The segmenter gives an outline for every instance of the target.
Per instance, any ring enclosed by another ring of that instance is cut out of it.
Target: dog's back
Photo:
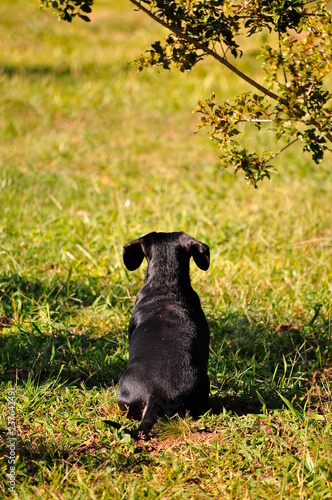
[[[120,408],[136,419],[143,419],[133,436],[138,436],[141,431],[147,437],[158,416],[165,414],[169,415],[187,410],[195,414],[208,407],[209,381],[207,374],[209,347],[209,328],[197,294],[190,285],[189,264],[191,255],[200,269],[208,270],[209,264],[209,250],[207,246],[184,233],[151,233],[124,246],[124,263],[129,270],[137,269],[145,256],[148,262],[145,285],[138,293],[129,326],[129,364],[119,383],[118,402]]]

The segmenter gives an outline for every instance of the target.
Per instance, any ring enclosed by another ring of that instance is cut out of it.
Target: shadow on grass
[[[72,72],[69,66],[62,65],[58,67],[51,66],[45,66],[17,65],[7,65],[0,68],[0,74],[7,75],[10,79],[17,75],[24,76],[30,76],[41,77],[49,75],[53,77],[62,77],[66,76],[71,75]]]
[[[83,439],[80,445],[79,438],[73,439],[71,443],[69,439],[59,438],[59,434],[52,439],[40,432],[31,439],[29,433],[25,436],[16,435],[16,453],[19,458],[20,470],[25,472],[16,476],[16,484],[18,487],[29,478],[30,485],[36,485],[40,484],[40,474],[41,470],[63,469],[63,476],[68,470],[68,466],[75,467],[83,467],[84,470],[92,472],[99,468],[104,469],[111,466],[119,473],[123,472],[128,473],[142,473],[145,467],[153,465],[155,458],[150,454],[137,453],[137,448],[134,453],[128,451],[128,446],[121,444],[118,439],[112,443],[105,441],[101,441],[88,439],[86,444]],[[3,451],[5,457],[7,452],[5,442],[0,444],[0,452]]]
[[[57,332],[53,334],[39,334],[22,332],[18,334],[0,335],[0,347],[3,370],[0,374],[0,379],[26,381],[28,377],[40,383],[53,378],[71,385],[79,385],[82,381],[89,389],[95,386],[108,387],[116,383],[127,365],[126,356],[119,349],[119,345],[116,339],[117,332],[112,332],[99,336],[87,333],[81,334],[73,334],[69,332]]]
[[[61,280],[57,277],[50,279],[48,283],[30,280],[17,274],[0,276],[0,298],[3,314],[0,318],[0,379],[15,379],[19,382],[27,380],[28,376],[41,383],[51,378],[57,378],[62,382],[66,381],[72,385],[84,382],[88,387],[99,386],[109,386],[117,382],[126,365],[126,332],[115,326],[106,333],[101,333],[96,326],[88,325],[81,329],[69,327],[75,322],[76,315],[91,309],[96,302],[103,305],[103,314],[116,305],[117,298],[123,293],[120,287],[112,287],[108,284],[109,278],[102,278],[108,282],[104,284],[101,279]],[[46,308],[51,313],[53,326],[51,334],[40,326],[40,311]]]
[[[56,310],[61,309],[63,313],[69,313],[71,308],[78,306],[87,307],[93,305],[97,298],[104,294],[106,286],[111,290],[110,277],[102,278],[89,276],[76,279],[69,276],[62,278],[55,275],[49,277],[48,281],[31,280],[16,273],[13,274],[0,275],[0,297],[1,305],[5,312],[6,316],[12,316],[17,309],[14,304],[15,301],[19,302],[20,315],[24,315],[25,311],[29,314],[34,307],[47,303]],[[113,305],[117,293],[113,293],[114,300]],[[117,288],[113,286],[115,292]]]
[[[282,398],[292,401],[300,408],[306,404],[308,393],[316,373],[331,364],[332,352],[332,341],[329,331],[329,323],[320,312],[320,306],[314,310],[312,319],[308,324],[302,325],[294,323],[271,325],[261,316],[250,320],[235,313],[230,313],[217,319],[210,320],[211,340],[210,344],[211,350],[209,368],[212,393],[210,400],[212,413],[219,414],[226,410],[238,415],[255,414],[284,407],[285,403]]]
[[[127,364],[128,343],[126,331],[115,328],[105,334],[95,331],[72,332],[64,326],[69,317],[73,320],[73,308],[87,308],[93,305],[98,297],[102,297],[106,286],[91,278],[87,281],[52,281],[48,284],[30,281],[17,275],[0,277],[0,296],[6,315],[0,322],[0,365],[0,377],[6,379],[15,377],[19,382],[29,376],[39,383],[56,377],[62,382],[79,385],[82,381],[88,388],[96,386],[108,387],[117,383]],[[261,316],[249,320],[235,312],[225,312],[221,317],[209,318],[211,334],[209,370],[212,391],[211,408],[213,413],[219,413],[225,410],[238,414],[261,413],[265,408],[270,409],[285,406],[279,394],[290,400],[296,398],[298,404],[303,404],[314,372],[330,363],[332,346],[328,323],[317,309],[310,323],[306,325],[289,324],[271,325]],[[51,333],[44,333],[33,320],[33,307],[46,303],[61,316],[61,324]],[[13,299],[21,303],[21,310],[25,311],[25,324],[31,324],[31,329],[19,328],[19,332],[5,332],[13,310]],[[123,292],[115,287],[108,304],[114,306]],[[123,312],[129,318],[129,309]]]

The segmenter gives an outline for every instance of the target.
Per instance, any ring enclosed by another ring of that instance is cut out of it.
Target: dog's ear
[[[192,256],[197,266],[201,269],[205,271],[209,268],[210,262],[210,254],[209,247],[205,244],[184,233],[182,233],[179,238],[180,243],[183,248]]]
[[[123,260],[125,265],[128,270],[133,271],[139,268],[144,258],[144,253],[142,243],[142,238],[138,238],[140,239],[135,240],[124,245],[123,250]]]

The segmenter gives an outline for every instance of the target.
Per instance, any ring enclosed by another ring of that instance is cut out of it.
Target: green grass
[[[272,498],[330,498],[332,494],[332,450],[331,223],[331,155],[318,167],[298,149],[288,150],[278,160],[276,174],[257,191],[247,187],[242,178],[220,168],[216,149],[204,133],[193,135],[198,118],[190,111],[213,90],[221,100],[249,88],[210,60],[188,74],[148,71],[138,74],[130,62],[160,36],[159,28],[123,0],[97,2],[91,25],[78,21],[71,25],[59,23],[50,11],[38,11],[38,2],[1,1],[0,104],[0,385],[0,497],[8,498],[8,446],[7,424],[9,383],[15,387],[16,417],[16,498]],[[144,279],[144,269],[128,274],[122,262],[122,244],[153,230],[184,230],[211,246],[211,267],[206,274],[192,267],[192,281],[201,298],[211,329],[210,373],[212,410],[197,421],[177,417],[157,424],[151,441],[134,445],[122,433],[103,427],[104,417],[126,422],[116,407],[116,385],[128,359],[127,327],[135,296]],[[274,148],[267,132],[246,131],[246,139],[254,147]],[[262,80],[255,47],[248,45],[248,57],[238,63]]]

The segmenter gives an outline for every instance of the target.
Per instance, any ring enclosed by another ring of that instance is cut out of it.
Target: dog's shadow
[[[211,396],[209,401],[210,405],[210,411],[212,415],[220,415],[225,411],[228,413],[234,414],[240,416],[251,414],[258,414],[262,412],[262,404],[258,398],[241,396]],[[270,404],[268,408],[272,409]]]
[[[219,414],[225,411],[240,415],[264,413],[269,410],[279,409],[285,407],[285,400],[290,402],[296,399],[296,405],[303,407],[306,403],[306,395],[312,383],[314,367],[324,365],[328,361],[331,344],[328,320],[315,308],[310,323],[303,325],[292,322],[273,325],[265,318],[261,316],[255,320],[244,317],[235,312],[225,314],[219,317],[209,318],[209,325],[211,334],[209,372],[211,382],[210,411],[214,414]]]

